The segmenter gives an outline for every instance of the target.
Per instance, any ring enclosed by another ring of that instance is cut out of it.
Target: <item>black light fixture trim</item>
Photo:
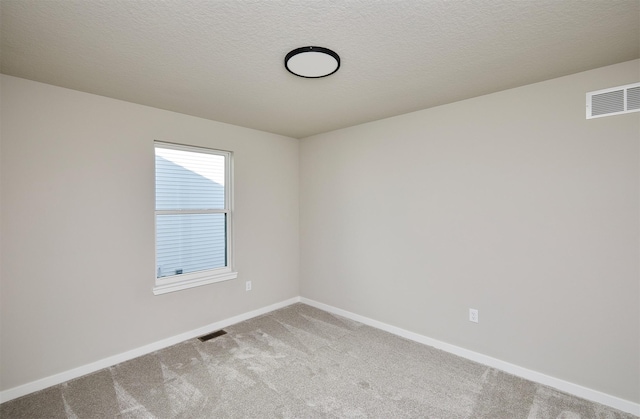
[[[291,73],[299,77],[308,78],[321,78],[326,77],[333,74],[337,72],[340,67],[340,58],[338,54],[331,50],[327,48],[315,46],[308,46],[295,49],[291,51],[285,56],[284,63],[286,69]],[[336,68],[330,73],[319,76],[307,76],[296,73],[289,68],[288,63],[291,58],[299,54],[308,52],[323,53],[328,55],[332,57],[336,60],[337,64]]]

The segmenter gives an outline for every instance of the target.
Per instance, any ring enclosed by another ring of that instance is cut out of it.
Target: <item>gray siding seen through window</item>
[[[221,155],[163,148],[156,146],[156,254],[158,278],[224,267],[227,265],[226,236],[227,214],[218,210],[225,210],[225,157]]]

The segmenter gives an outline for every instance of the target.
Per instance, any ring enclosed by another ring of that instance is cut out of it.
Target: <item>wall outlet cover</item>
[[[479,317],[478,310],[476,309],[471,309],[470,307],[469,312],[469,321],[476,323],[480,322],[479,321]]]

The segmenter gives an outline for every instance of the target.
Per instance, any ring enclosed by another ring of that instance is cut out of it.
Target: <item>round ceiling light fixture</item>
[[[315,46],[308,46],[295,49],[288,53],[285,58],[285,66],[288,71],[297,76],[307,78],[320,78],[328,76],[336,72],[340,66],[340,58],[337,53],[329,49]]]

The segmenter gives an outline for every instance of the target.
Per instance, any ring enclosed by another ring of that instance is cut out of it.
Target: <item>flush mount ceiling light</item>
[[[312,46],[308,46],[295,49],[288,53],[285,58],[285,66],[288,71],[297,76],[307,78],[319,78],[328,76],[336,72],[340,66],[340,58],[337,53],[327,48]]]

